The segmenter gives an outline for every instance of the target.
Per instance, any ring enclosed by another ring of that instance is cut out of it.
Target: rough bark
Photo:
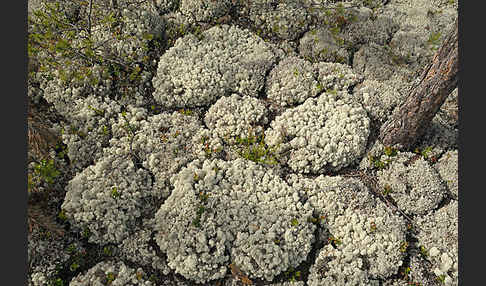
[[[420,78],[417,85],[412,88],[409,95],[401,106],[397,108],[386,123],[381,127],[380,132],[379,139],[384,145],[397,147],[402,150],[409,150],[425,132],[430,123],[450,93],[457,87],[459,66],[458,59],[458,20],[456,19],[454,27],[434,56],[433,61],[425,69]]]

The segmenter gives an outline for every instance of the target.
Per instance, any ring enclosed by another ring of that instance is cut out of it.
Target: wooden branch
[[[433,61],[425,68],[417,85],[411,89],[410,93],[403,104],[395,110],[389,120],[381,127],[379,139],[384,145],[393,146],[404,151],[410,149],[425,132],[434,117],[450,93],[457,87],[459,66],[458,61],[458,20],[456,19],[453,29],[434,56]]]

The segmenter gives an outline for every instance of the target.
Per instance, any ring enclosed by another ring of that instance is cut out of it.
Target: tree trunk
[[[422,74],[418,84],[412,88],[410,93],[403,104],[395,110],[390,119],[381,127],[380,132],[379,139],[384,145],[397,147],[402,150],[409,150],[413,145],[425,132],[430,123],[450,93],[456,88],[458,81],[458,20],[456,19],[453,29],[434,56],[432,63],[428,65]]]

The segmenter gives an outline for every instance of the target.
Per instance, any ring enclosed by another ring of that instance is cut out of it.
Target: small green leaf
[[[80,266],[78,263],[74,262],[70,265],[70,270],[73,272],[75,272]]]
[[[106,274],[106,277],[108,281],[106,282],[109,284],[114,281],[116,277],[114,273],[110,272],[111,273]]]
[[[116,187],[113,187],[111,193],[112,197],[115,199],[119,197],[120,195],[120,193],[118,192]]]
[[[392,157],[397,155],[397,150],[391,147],[387,146],[384,147],[384,152],[386,156]]]
[[[49,286],[64,286],[64,281],[60,278],[58,278],[56,279],[51,282],[50,282]]]
[[[103,251],[104,255],[109,256],[113,255],[113,252],[112,247],[108,246],[105,246],[103,249]]]
[[[58,215],[58,218],[63,221],[66,221],[67,219],[67,217],[64,210],[61,210]]]
[[[423,256],[426,257],[428,256],[428,252],[424,246],[420,246],[420,251]]]
[[[151,41],[149,40],[152,40],[154,37],[154,35],[149,33],[145,33],[142,35],[143,39]]]
[[[200,206],[197,212],[197,213],[200,217],[205,211],[205,207],[204,206]]]
[[[76,245],[73,243],[69,245],[67,249],[67,252],[71,254],[75,253],[77,248],[76,249]]]

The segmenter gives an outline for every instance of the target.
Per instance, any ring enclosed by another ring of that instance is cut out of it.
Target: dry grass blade
[[[46,159],[49,155],[49,151],[50,147],[54,146],[60,141],[58,137],[49,130],[49,128],[39,114],[37,110],[29,106],[27,117],[28,125],[28,148],[29,162],[42,159]],[[63,229],[57,225],[55,219],[44,210],[39,202],[35,202],[30,196],[32,191],[36,191],[35,185],[32,190],[28,187],[29,195],[29,199],[27,213],[29,232],[31,232],[35,226],[40,226],[50,231],[55,234],[62,236],[64,233]]]
[[[28,126],[28,153],[32,152],[32,155],[36,158],[45,158],[48,156],[49,148],[56,145],[60,141],[58,137],[50,131],[48,126],[44,122],[40,116],[35,109],[29,107],[28,118],[27,116]]]
[[[36,205],[29,204],[27,209],[28,219],[29,232],[31,232],[35,226],[40,226],[60,236],[64,235],[64,231],[61,227],[56,224],[54,217],[46,215],[42,208],[40,206]]]

